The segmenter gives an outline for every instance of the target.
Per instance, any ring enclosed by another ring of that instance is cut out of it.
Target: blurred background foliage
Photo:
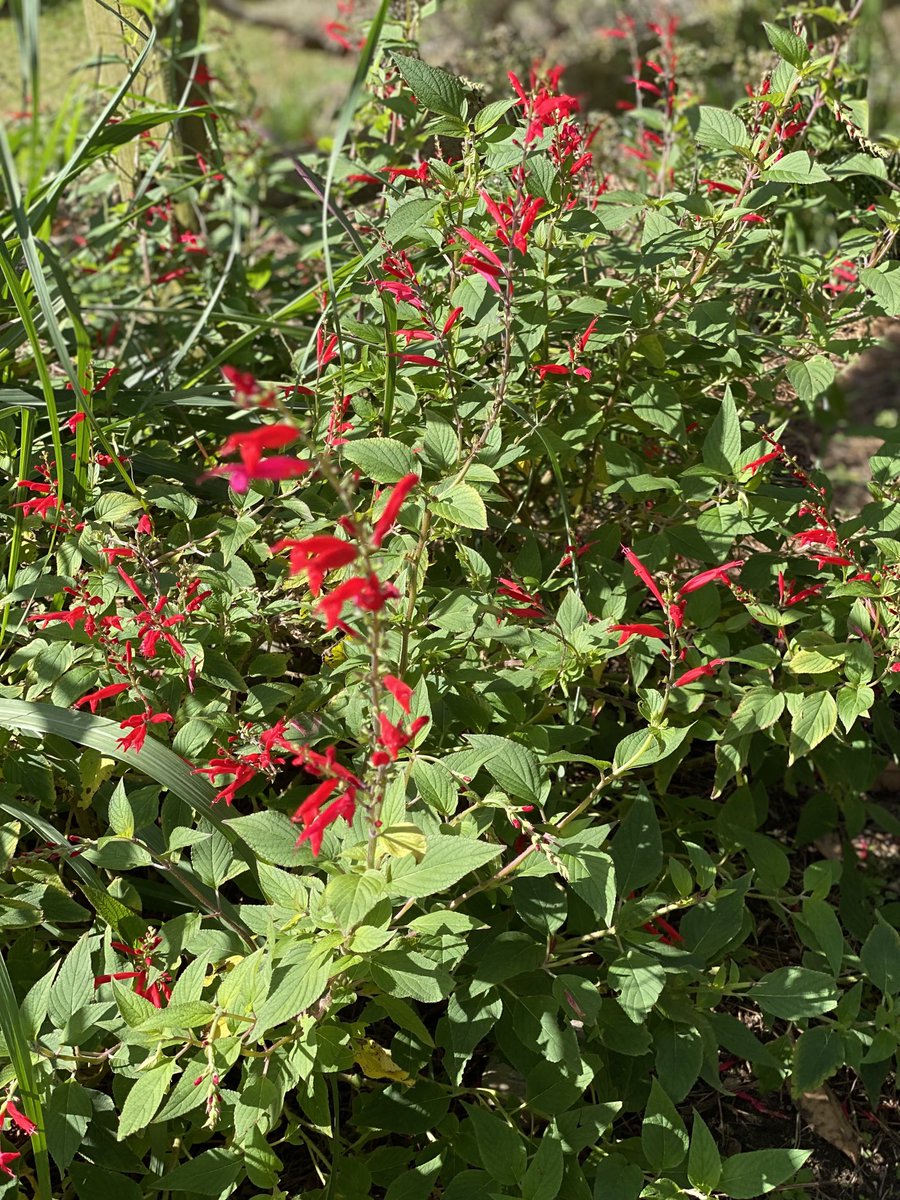
[[[777,0],[624,0],[618,4],[602,0],[432,0],[422,27],[422,50],[427,60],[502,90],[507,69],[525,70],[536,59],[566,64],[566,89],[580,94],[593,112],[611,111],[630,94],[628,54],[623,41],[603,36],[622,13],[641,25],[673,15],[679,19],[683,79],[704,79],[708,101],[727,105],[736,98],[746,80],[757,79],[771,54],[760,24],[785,10]],[[243,116],[253,115],[277,141],[296,148],[326,135],[352,75],[355,58],[341,47],[333,24],[366,16],[367,0],[210,0],[142,0],[138,6],[122,5],[122,11],[137,20],[140,7],[159,15],[194,8],[200,15],[200,43],[210,70]],[[53,113],[80,94],[99,103],[106,81],[98,66],[98,50],[87,29],[98,0],[43,0],[40,22],[42,110]],[[864,0],[862,27],[853,52],[868,74],[872,136],[900,136],[900,80],[894,66],[900,59],[900,0]],[[12,7],[20,0],[0,0],[0,111],[6,118],[24,107]],[[418,0],[396,0],[398,9],[414,8]],[[815,3],[795,7],[815,17]]]

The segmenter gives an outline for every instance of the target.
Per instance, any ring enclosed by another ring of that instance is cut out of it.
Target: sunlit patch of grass
[[[295,143],[324,135],[330,128],[332,116],[352,77],[354,61],[326,53],[298,48],[287,35],[213,14],[207,34],[210,69],[223,80],[223,91],[246,99],[247,109],[280,141]],[[41,12],[40,33],[42,108],[49,114],[57,112],[72,85],[93,86],[86,68],[91,59],[82,0],[62,0]],[[0,113],[7,116],[24,108],[14,22],[0,19]]]

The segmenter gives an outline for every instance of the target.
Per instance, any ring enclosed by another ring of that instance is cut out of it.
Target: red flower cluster
[[[302,539],[283,538],[269,548],[274,553],[289,550],[291,574],[306,573],[311,592],[316,597],[320,596],[325,573],[354,563],[359,555],[359,546],[331,535],[313,535]],[[318,601],[318,609],[325,617],[328,630],[338,627],[347,633],[353,633],[342,620],[344,604],[352,603],[362,611],[376,612],[382,609],[388,600],[397,598],[399,594],[393,584],[381,582],[374,573],[368,572],[347,579]],[[410,474],[401,479],[393,488],[373,529],[370,542],[372,548],[378,549],[393,526],[409,493],[419,480],[418,475]],[[348,528],[355,537],[357,528],[348,522]]]
[[[253,479],[282,480],[301,476],[310,469],[312,462],[278,454],[264,459],[262,451],[281,448],[297,440],[300,431],[291,425],[281,423],[259,427],[254,430],[230,435],[218,452],[222,456],[228,457],[239,453],[241,462],[221,465],[203,473],[201,480],[223,475],[228,477],[231,488],[238,493],[246,492]]]
[[[120,724],[121,729],[129,731],[123,737],[118,739],[117,743],[124,750],[140,751],[145,743],[147,732],[147,726],[151,724],[172,723],[174,719],[170,714],[161,712],[157,713],[148,708],[144,713],[134,715],[123,720]]]
[[[507,578],[499,577],[500,586],[497,590],[497,596],[514,600],[520,607],[506,605],[503,610],[504,615],[508,617],[517,617],[526,619],[546,617],[546,613],[540,598],[536,593],[529,593],[522,586]]]
[[[148,1000],[157,1008],[162,1008],[171,996],[171,977],[165,972],[152,984],[148,984],[149,974],[153,967],[152,956],[154,950],[161,944],[161,938],[157,937],[138,942],[134,948],[117,941],[111,942],[112,948],[124,954],[141,960],[142,965],[138,970],[117,972],[95,976],[94,987],[116,980],[134,979],[134,992]]]

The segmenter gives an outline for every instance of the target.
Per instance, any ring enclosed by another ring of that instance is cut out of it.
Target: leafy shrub
[[[220,222],[229,188],[239,220],[242,179],[203,177],[208,233],[177,232],[158,177],[152,215],[141,200],[89,234],[86,251],[138,229],[103,271],[67,285],[32,225],[53,215],[10,194],[19,220],[1,259],[21,354],[7,351],[4,447],[17,494],[8,519],[1,912],[10,943],[0,975],[6,1170],[28,1178],[36,1194],[209,1195],[593,1198],[761,1195],[793,1178],[809,1151],[784,1147],[725,1154],[708,1097],[733,1105],[721,1057],[740,1062],[746,1088],[810,1094],[841,1069],[858,1076],[874,1106],[897,1052],[898,917],[853,847],[870,821],[896,834],[896,818],[865,795],[897,744],[892,702],[899,665],[897,451],[887,444],[873,460],[872,502],[843,515],[794,430],[839,398],[834,363],[860,344],[859,319],[898,311],[895,192],[843,56],[849,29],[837,10],[817,16],[822,44],[771,25],[772,68],[732,112],[704,105],[680,78],[674,26],[651,26],[657,45],[635,77],[637,103],[610,134],[590,131],[556,70],[539,70],[494,101],[416,57],[381,7],[362,53],[369,81],[348,142],[334,141],[323,179],[299,163],[305,184],[322,195],[323,231],[301,263],[304,296],[261,234],[243,264]],[[101,296],[119,295],[131,328],[112,376],[93,375],[86,325]],[[51,377],[33,305],[76,390]],[[139,268],[160,250],[199,258],[159,274]],[[821,857],[815,840],[836,830],[844,856]]]

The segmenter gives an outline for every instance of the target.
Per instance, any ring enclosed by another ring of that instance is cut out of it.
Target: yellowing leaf
[[[100,751],[88,747],[83,750],[79,760],[79,775],[81,784],[80,807],[88,807],[99,788],[110,776],[116,764],[116,760],[102,755]]]
[[[376,845],[377,853],[386,854],[392,857],[400,857],[412,854],[419,863],[426,852],[426,838],[417,826],[410,824],[390,826],[382,830],[377,839]]]
[[[351,1040],[355,1060],[367,1077],[373,1079],[386,1079],[401,1083],[412,1083],[412,1077],[394,1062],[386,1050],[369,1038],[359,1038]]]

